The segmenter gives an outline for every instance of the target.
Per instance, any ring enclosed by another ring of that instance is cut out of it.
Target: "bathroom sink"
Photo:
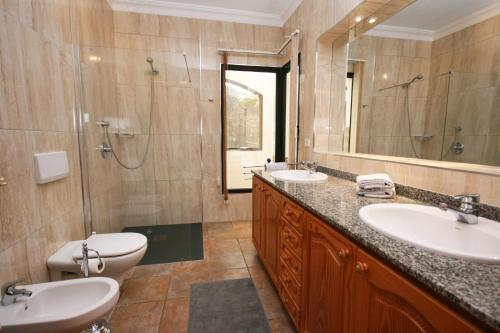
[[[271,176],[277,180],[284,181],[304,183],[314,183],[326,181],[329,177],[325,174],[320,172],[315,172],[311,173],[310,171],[306,170],[282,170],[276,171],[271,172]]]
[[[85,279],[77,279],[53,282],[21,286],[19,287],[32,291],[31,297],[21,297],[13,304],[4,306],[0,305],[0,320],[2,333],[28,333],[32,332],[41,333],[49,332],[54,333],[77,332],[90,326],[90,324],[104,317],[113,309],[119,298],[119,285],[114,279],[102,277],[94,277]]]
[[[430,251],[443,255],[475,262],[490,263],[500,263],[500,223],[483,218],[478,218],[478,224],[464,224],[456,221],[456,215],[451,210],[443,211],[436,207],[408,204],[371,204],[360,209],[359,214],[362,221],[374,229],[390,237]]]

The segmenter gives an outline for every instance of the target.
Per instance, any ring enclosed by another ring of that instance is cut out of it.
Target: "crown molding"
[[[435,30],[428,30],[395,26],[379,25],[368,31],[364,34],[368,35],[380,37],[405,39],[427,41],[433,41],[439,39],[478,23],[486,20],[495,16],[500,15],[500,2],[472,13],[465,17],[459,19],[434,31]]]
[[[486,20],[500,14],[500,2],[494,4],[472,13],[469,15],[453,22],[447,25],[436,30],[434,38],[436,40],[473,25]]]
[[[401,27],[393,26],[379,25],[366,32],[365,35],[369,35],[373,36],[390,38],[407,39],[411,40],[430,41],[434,41],[435,32],[431,30]]]
[[[224,21],[239,23],[251,24],[282,27],[285,21],[284,18],[288,19],[287,15],[291,15],[301,0],[296,0],[283,11],[281,15],[242,10],[224,8],[167,1],[149,0],[107,0],[114,11],[120,11],[182,17],[200,19]]]

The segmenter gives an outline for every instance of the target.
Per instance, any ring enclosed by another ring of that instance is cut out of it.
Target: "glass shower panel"
[[[86,159],[92,226],[91,231],[101,232],[120,232],[126,227],[189,223],[202,222],[200,117],[198,108],[199,92],[199,75],[191,68],[192,82],[186,77],[186,69],[184,65],[183,50],[178,50],[174,47],[163,47],[158,50],[150,50],[138,43],[130,48],[107,48],[89,47],[80,49],[81,106],[84,123],[81,144],[82,157]],[[189,52],[189,64],[194,68],[199,59],[197,51]],[[186,48],[197,50],[195,41]],[[166,39],[165,43],[176,43]]]
[[[482,164],[500,166],[500,83],[498,75],[487,73],[472,73],[452,71],[450,75],[450,80],[442,152],[442,159],[448,161]]]

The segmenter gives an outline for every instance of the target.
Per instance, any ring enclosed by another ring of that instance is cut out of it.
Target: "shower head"
[[[159,71],[154,67],[153,62],[154,62],[153,58],[149,57],[147,57],[146,61],[150,64],[152,73],[155,75],[159,74]]]
[[[404,84],[403,83],[403,87],[407,87],[417,80],[421,80],[424,79],[423,75],[419,74],[417,75],[408,82]]]

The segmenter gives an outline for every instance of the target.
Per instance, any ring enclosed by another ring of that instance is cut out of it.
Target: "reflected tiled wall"
[[[327,30],[363,1],[359,0],[341,0],[337,1],[323,0],[304,0],[285,24],[285,34],[297,29],[301,30],[301,91],[300,99],[301,121],[300,159],[314,159],[323,165],[355,173],[365,173],[379,171],[386,171],[399,183],[422,188],[447,194],[454,194],[462,192],[480,192],[483,202],[494,205],[500,206],[500,177],[421,166],[412,165],[386,161],[375,161],[370,159],[331,155],[323,152],[313,152],[313,147],[304,147],[304,139],[316,140],[314,133],[315,129],[314,116],[315,103],[316,41],[323,31]],[[500,29],[486,29],[487,35]]]
[[[363,77],[361,109],[358,120],[359,124],[358,142],[356,152],[360,153],[406,157],[416,157],[412,149],[409,136],[407,107],[409,108],[412,136],[432,135],[425,127],[425,125],[431,57],[431,42],[378,37],[365,35],[349,44],[349,59],[365,59]],[[409,81],[419,74],[424,76],[424,80],[415,81],[408,90],[408,106],[406,104],[406,90],[400,87],[396,87],[381,91],[379,90],[394,85]],[[422,154],[422,146],[425,142],[414,139],[415,148],[418,155],[427,158],[431,157]]]
[[[18,1],[0,1],[0,78],[1,84],[0,97],[0,172],[9,184],[0,188],[0,283],[22,277],[32,282],[42,282],[48,279],[46,258],[67,241],[84,238],[81,180],[76,125],[74,61],[73,44],[105,37],[103,24],[107,9],[107,3],[96,0]],[[65,149],[68,153],[70,174],[67,178],[43,185],[35,185],[32,154]]]

